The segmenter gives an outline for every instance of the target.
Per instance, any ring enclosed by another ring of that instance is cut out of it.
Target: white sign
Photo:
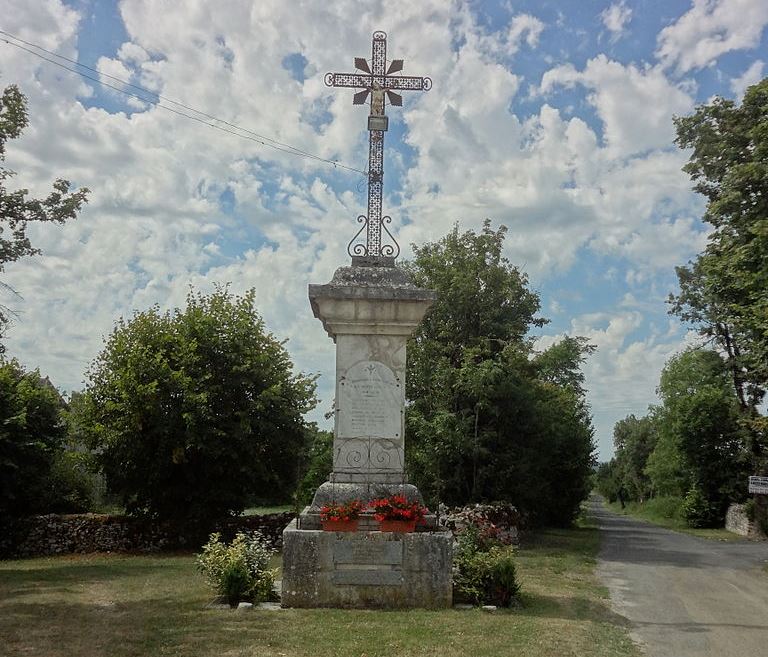
[[[749,476],[749,493],[756,494],[761,494],[768,495],[768,477],[754,476]]]

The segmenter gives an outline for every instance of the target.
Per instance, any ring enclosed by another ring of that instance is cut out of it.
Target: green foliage
[[[89,470],[89,455],[69,450],[57,451],[52,460],[51,468],[47,482],[48,497],[49,502],[46,506],[46,512],[55,513],[82,513],[92,510],[94,503],[94,476]]]
[[[25,256],[39,254],[40,250],[32,246],[27,231],[30,222],[52,222],[60,224],[76,217],[89,192],[86,188],[70,193],[70,182],[61,179],[55,181],[52,192],[43,200],[28,198],[28,189],[8,191],[3,182],[13,176],[14,172],[1,166],[5,159],[6,141],[18,138],[28,123],[25,97],[14,84],[5,88],[0,96],[0,273],[4,272],[6,263],[13,262]],[[0,338],[14,312],[0,304]],[[5,349],[0,344],[0,354]],[[5,283],[0,286],[10,289]]]
[[[696,485],[687,492],[683,500],[681,507],[681,512],[690,527],[697,528],[712,527],[717,525],[722,521],[722,516],[717,508],[707,497],[701,487]]]
[[[175,524],[186,532],[209,531],[215,521],[229,514],[241,512],[253,497],[289,497],[295,485],[298,455],[305,449],[306,427],[301,415],[314,404],[314,379],[292,373],[292,364],[283,345],[268,332],[254,306],[253,290],[240,297],[220,288],[209,296],[189,292],[186,309],[163,312],[157,307],[136,314],[128,321],[121,319],[89,371],[89,380],[74,422],[96,453],[111,490],[119,495],[129,514],[144,514]]]
[[[470,501],[511,500],[533,523],[569,524],[588,493],[592,461],[592,427],[582,388],[581,363],[592,348],[583,338],[567,337],[540,354],[534,354],[527,332],[547,321],[537,317],[539,298],[527,288],[527,277],[502,256],[505,227],[493,232],[487,220],[481,232],[459,232],[457,226],[439,242],[414,247],[415,258],[407,266],[418,285],[436,290],[439,296],[408,345],[408,360],[406,432],[409,438],[409,467],[413,478],[432,503],[439,500],[458,506]]]
[[[630,415],[616,423],[614,430],[614,442],[618,472],[623,487],[627,496],[631,499],[643,501],[651,495],[651,482],[645,470],[648,458],[655,448],[658,438],[657,429],[653,418],[649,416],[638,419],[634,415]]]
[[[700,348],[687,350],[671,358],[662,372],[658,392],[662,402],[661,406],[652,408],[648,416],[640,419],[630,416],[616,424],[615,435],[616,454],[611,464],[598,472],[598,488],[612,501],[619,499],[622,492],[625,500],[642,502],[650,494],[677,499],[684,498],[683,514],[693,527],[713,526],[723,521],[729,502],[744,499],[748,468],[748,438],[741,419],[738,400],[731,382],[727,362],[715,351]]]
[[[333,432],[319,430],[314,426],[310,429],[312,436],[307,458],[308,464],[295,493],[296,502],[301,506],[310,504],[316,491],[321,484],[327,481],[332,469],[333,451]]]
[[[768,269],[765,264],[768,257],[768,121],[768,78],[747,89],[740,107],[730,100],[719,98],[697,108],[691,116],[676,119],[677,143],[683,148],[692,148],[692,155],[684,170],[690,174],[696,190],[706,196],[708,203],[703,219],[712,226],[707,246],[694,262],[677,269],[681,293],[670,298],[671,311],[697,327],[702,335],[715,342],[725,355],[729,375],[738,400],[743,423],[749,428],[749,448],[753,468],[765,467],[766,426],[757,409],[768,383]]]
[[[519,594],[520,588],[517,578],[514,549],[510,546],[494,546],[484,551],[477,528],[470,526],[459,536],[454,556],[453,575],[454,599],[459,602],[466,602],[477,605],[486,604],[509,608]]]
[[[274,553],[262,535],[257,532],[238,532],[230,545],[221,541],[220,533],[213,533],[197,558],[198,569],[203,573],[209,585],[221,595],[226,597],[231,606],[236,606],[238,602],[245,600],[255,602],[271,599],[273,595],[273,588],[277,571],[269,568],[270,559]]]
[[[65,434],[61,413],[63,401],[53,386],[36,371],[27,373],[16,360],[0,360],[0,516],[17,516],[50,511],[52,505],[70,492],[62,482],[55,483],[52,478],[52,471],[61,469],[60,463]]]

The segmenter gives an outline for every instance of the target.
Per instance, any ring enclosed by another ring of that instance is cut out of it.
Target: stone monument
[[[407,340],[435,298],[434,291],[418,288],[394,262],[400,250],[386,226],[391,218],[382,216],[383,142],[388,126],[384,97],[393,105],[402,105],[402,97],[393,90],[430,90],[430,78],[394,75],[403,69],[403,60],[393,60],[386,66],[386,34],[374,32],[371,64],[361,57],[354,60],[359,73],[328,73],[325,80],[328,86],[362,88],[352,102],[362,105],[371,95],[371,107],[368,122],[369,135],[368,214],[357,218],[362,225],[348,247],[353,263],[338,268],[329,284],[308,286],[312,310],[336,345],[336,371],[333,470],[328,481],[319,487],[310,506],[283,531],[283,607],[450,607],[452,600],[452,533],[437,526],[434,515],[428,514],[417,531],[405,533],[381,532],[370,511],[363,513],[357,532],[322,531],[319,511],[324,504],[359,500],[364,503],[395,494],[423,503],[420,491],[406,480],[404,414]],[[355,243],[365,230],[365,243]],[[390,241],[382,243],[382,229]]]

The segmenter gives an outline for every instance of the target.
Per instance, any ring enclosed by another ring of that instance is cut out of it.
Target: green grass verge
[[[491,657],[510,655],[525,657],[639,657],[639,653],[629,638],[624,619],[609,610],[606,591],[593,575],[599,535],[594,527],[583,525],[577,529],[543,531],[530,536],[518,552],[518,570],[523,589],[522,608],[487,613],[481,610],[403,611],[325,610],[238,611],[206,609],[212,595],[196,571],[192,555],[148,556],[104,555],[60,557],[0,562],[0,637],[3,654],[48,657],[133,657],[149,655],[211,657],[264,657],[387,657],[458,656]]]
[[[264,515],[277,513],[290,512],[294,511],[294,507],[290,504],[283,505],[265,506],[252,507],[248,508],[243,511],[243,515]]]
[[[635,502],[627,502],[623,510],[618,502],[607,504],[608,508],[615,513],[647,521],[665,528],[710,540],[727,541],[744,541],[744,537],[721,528],[708,528],[702,529],[689,527],[683,518],[678,515],[680,499],[670,498],[653,498],[642,504]]]

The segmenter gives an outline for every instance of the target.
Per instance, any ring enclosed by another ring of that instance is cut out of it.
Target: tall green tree
[[[62,451],[65,435],[65,426],[61,413],[63,401],[53,386],[36,371],[28,372],[15,360],[0,360],[0,518],[25,515],[50,511],[53,502],[52,477],[57,455]]]
[[[241,511],[253,497],[288,499],[296,484],[298,457],[305,448],[308,434],[302,415],[314,405],[314,378],[293,373],[291,360],[282,343],[267,331],[255,307],[253,290],[240,297],[220,288],[210,295],[189,292],[186,308],[163,313],[156,307],[119,321],[91,368],[77,425],[96,451],[111,491],[120,495],[129,513],[146,515],[187,528],[208,531],[215,520]]]
[[[726,361],[717,352],[705,349],[689,349],[671,358],[662,372],[658,391],[662,401],[664,431],[669,433],[673,445],[679,450],[690,488],[694,488],[701,493],[711,509],[711,517],[705,520],[710,524],[722,521],[729,502],[743,498],[747,474],[745,466],[745,433],[739,422],[739,405],[732,386]]]
[[[703,219],[713,227],[707,246],[694,262],[677,269],[681,293],[671,297],[671,311],[699,328],[701,334],[714,341],[725,354],[742,417],[751,427],[750,449],[755,467],[760,465],[765,453],[767,424],[757,410],[768,384],[768,78],[747,89],[741,105],[721,97],[698,107],[692,116],[675,118],[678,146],[693,149],[690,159],[684,169],[695,182],[694,189],[707,197],[707,207]]]
[[[588,491],[592,460],[592,426],[583,393],[582,361],[592,348],[581,338],[567,338],[540,354],[534,352],[529,331],[546,323],[539,315],[539,297],[528,289],[527,277],[503,257],[504,227],[494,231],[487,220],[480,232],[454,230],[437,242],[414,247],[415,259],[407,265],[417,284],[436,290],[439,296],[408,345],[407,424],[409,467],[415,480],[429,497],[455,504],[485,500],[508,500],[518,505],[536,523],[569,524]]]
[[[614,425],[614,444],[618,471],[623,489],[631,500],[645,501],[652,493],[651,482],[645,470],[649,456],[653,452],[658,439],[656,423],[651,415],[640,418],[630,415]]]
[[[23,257],[41,253],[32,244],[27,233],[28,225],[33,222],[51,222],[60,224],[75,217],[86,200],[89,191],[86,187],[70,193],[70,182],[58,178],[53,185],[53,191],[44,199],[29,198],[27,188],[11,191],[6,189],[5,182],[15,174],[4,166],[7,140],[17,139],[28,124],[26,99],[17,86],[12,85],[5,88],[0,96],[0,274],[4,271],[7,263],[14,262]],[[7,306],[0,304],[0,339],[3,335],[13,313]],[[7,284],[0,282],[0,286],[15,293]],[[5,350],[0,343],[0,352]]]

